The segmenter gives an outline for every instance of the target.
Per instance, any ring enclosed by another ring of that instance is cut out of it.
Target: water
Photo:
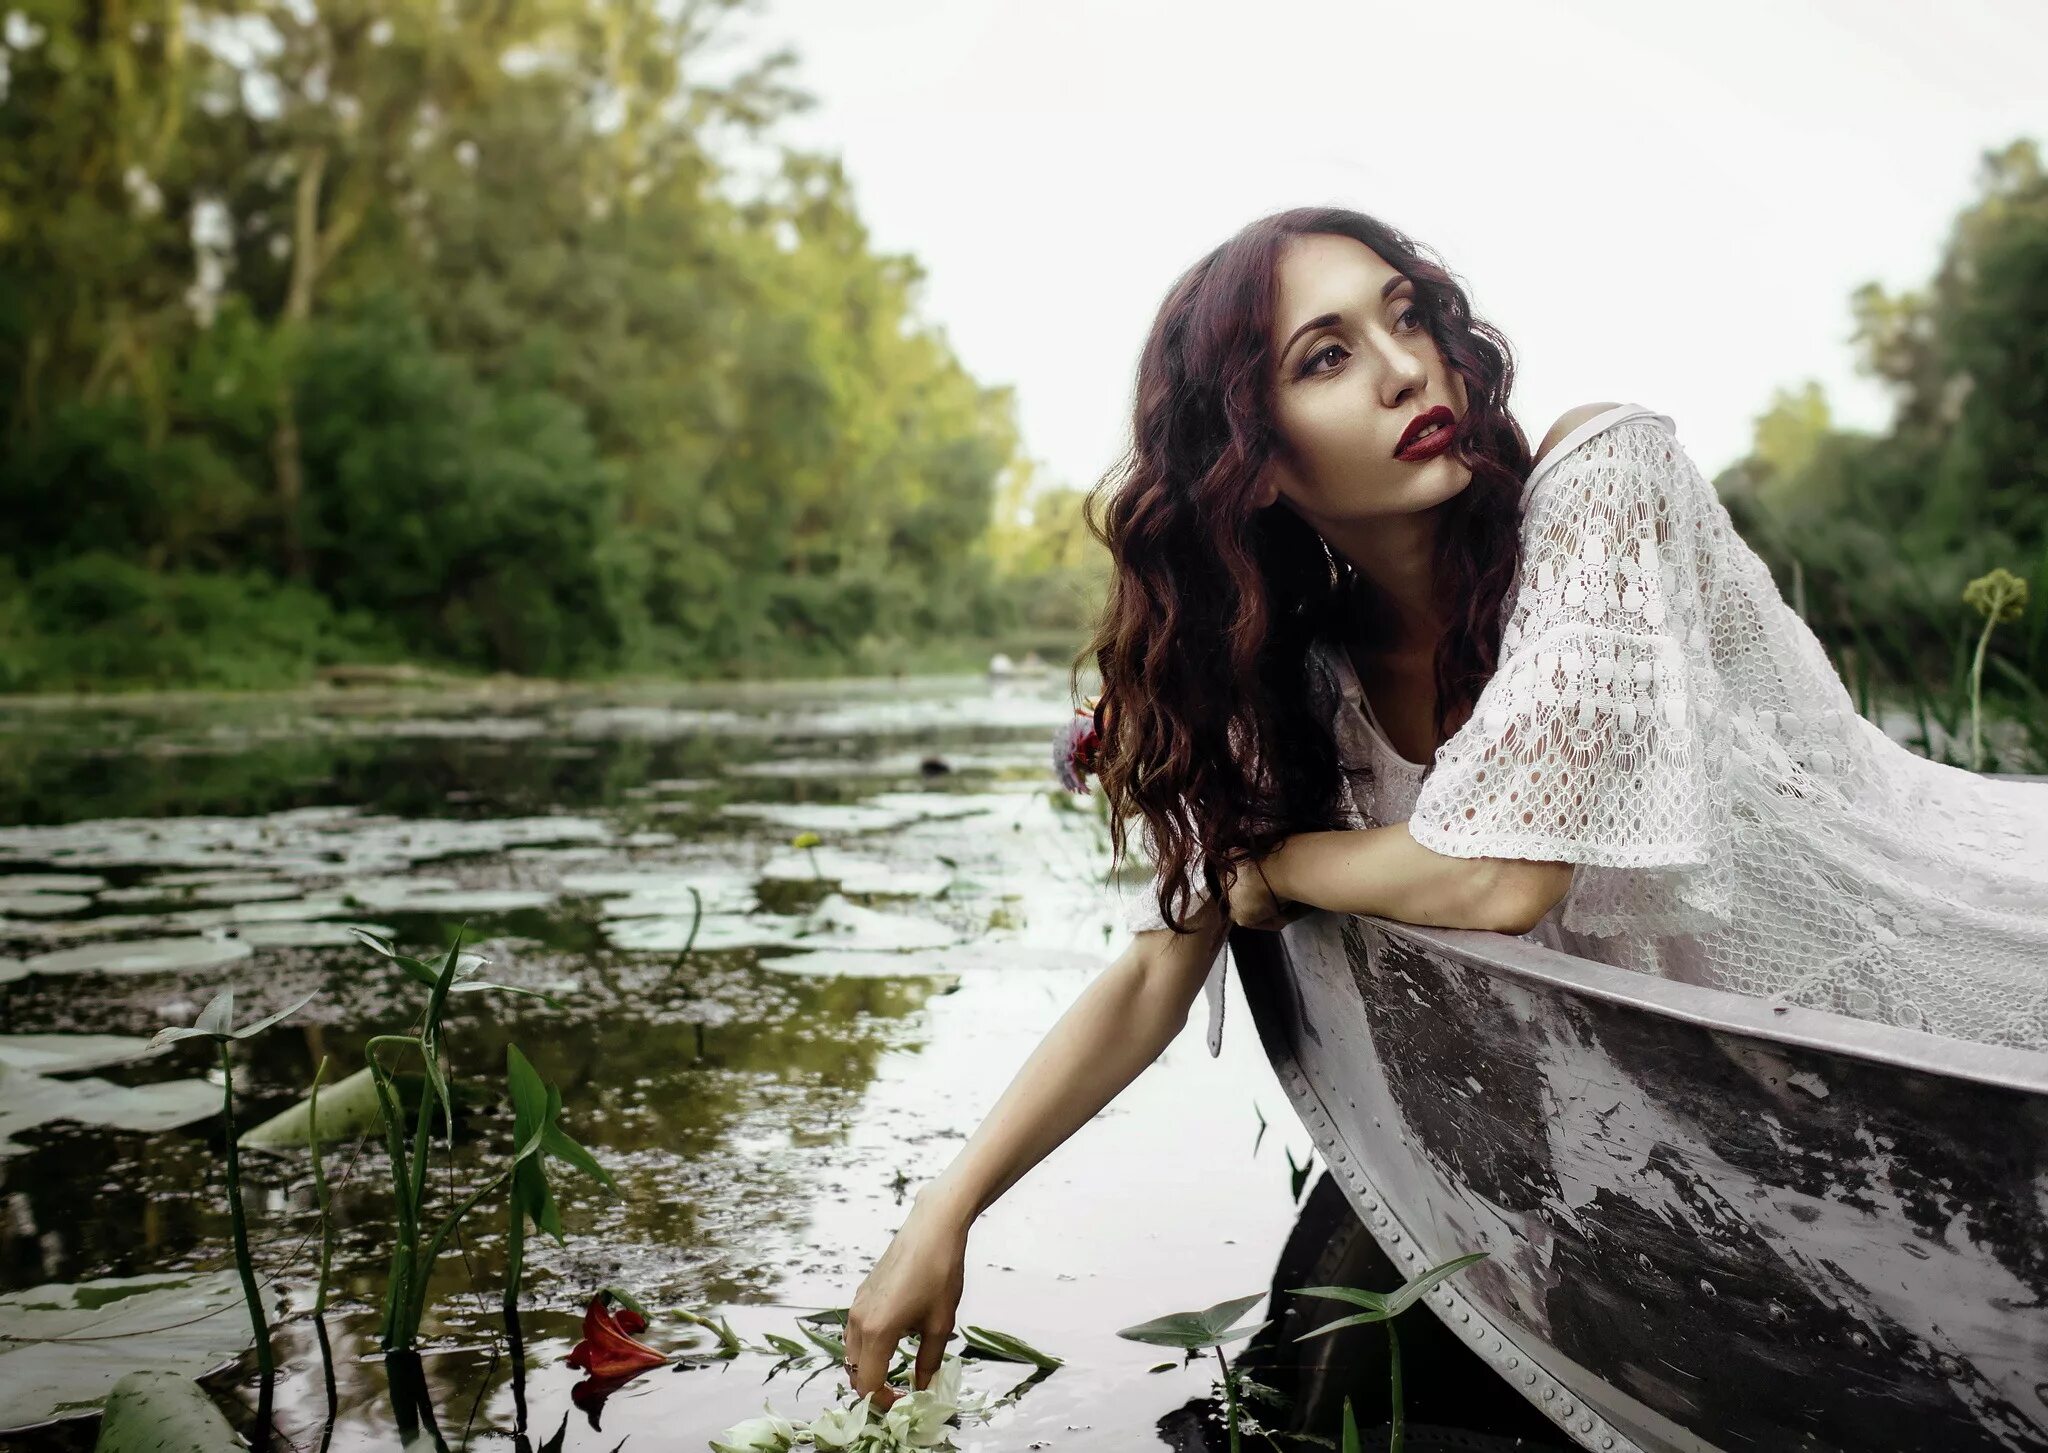
[[[784,1369],[759,1352],[717,1360],[714,1338],[663,1309],[721,1314],[747,1340],[799,1334],[797,1314],[847,1304],[921,1185],[945,1166],[1039,1038],[1122,943],[1104,891],[1108,834],[1093,807],[1053,790],[1046,749],[1068,709],[1064,681],[929,680],[681,689],[163,698],[0,710],[0,868],[0,996],[8,1035],[148,1036],[233,983],[242,1022],[319,991],[288,1023],[238,1047],[236,1087],[245,1126],[298,1100],[323,1054],[333,1077],[355,1069],[371,1033],[403,1031],[419,991],[345,932],[360,922],[431,955],[464,920],[493,977],[561,1000],[468,994],[448,1022],[454,1075],[483,1091],[458,1116],[455,1181],[470,1187],[507,1157],[512,1128],[500,1094],[509,1042],[564,1093],[563,1122],[617,1177],[621,1201],[557,1168],[567,1245],[528,1236],[523,1300],[531,1442],[566,1428],[563,1448],[695,1447],[763,1406],[803,1419],[833,1404],[837,1364]],[[1115,1328],[1298,1282],[1293,1267],[1342,1265],[1362,1285],[1396,1284],[1327,1182],[1294,1197],[1289,1166],[1310,1148],[1236,1001],[1221,1060],[1206,1054],[1201,1014],[1129,1090],[985,1214],[972,1233],[960,1322],[1004,1330],[1067,1361],[962,1447],[1092,1449],[1214,1446],[1214,1365],[1116,1338]],[[218,1126],[212,1115],[169,1128],[117,1128],[110,1098],[73,1103],[87,1074],[127,1091],[128,1114],[168,1115],[219,1075],[208,1044],[38,1076],[20,1057],[62,1042],[7,1040],[15,1059],[0,1174],[3,1290],[228,1264]],[[508,1445],[518,1418],[502,1327],[503,1213],[494,1196],[440,1266],[423,1336],[425,1376],[449,1444]],[[395,1427],[375,1340],[391,1195],[382,1153],[348,1143],[326,1153],[339,1238],[328,1318],[338,1391],[332,1448],[392,1447]],[[279,1427],[301,1448],[318,1447],[328,1409],[310,1320],[314,1189],[302,1154],[243,1158],[259,1266],[278,1279]],[[1548,1425],[1414,1314],[1409,1416],[1551,1447]],[[1296,1344],[1269,1333],[1251,1354],[1268,1382],[1307,1390],[1289,1424],[1334,1436],[1335,1392],[1351,1391],[1368,1423],[1384,1417],[1384,1341]],[[655,1313],[647,1338],[677,1359],[587,1408],[565,1363],[589,1295],[607,1283],[630,1287]],[[205,1382],[245,1430],[255,1403],[252,1356]],[[89,1447],[90,1420],[1,1438],[11,1448]],[[969,1361],[969,1385],[1000,1394],[1029,1369]],[[1286,1317],[1290,1335],[1344,1311],[1316,1301]],[[700,889],[708,911],[689,956],[687,884]],[[71,1108],[38,1120],[28,1089]]]

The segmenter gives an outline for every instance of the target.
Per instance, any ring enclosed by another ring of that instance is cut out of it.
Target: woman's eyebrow
[[[1304,334],[1326,326],[1332,326],[1342,321],[1342,313],[1332,312],[1319,315],[1298,327],[1283,346],[1280,357],[1284,358],[1299,338]],[[1382,302],[1404,283],[1410,281],[1406,275],[1397,273],[1385,282],[1380,291]]]

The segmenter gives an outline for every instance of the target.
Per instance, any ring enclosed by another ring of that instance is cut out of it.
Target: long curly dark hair
[[[1130,451],[1095,486],[1085,507],[1089,528],[1109,549],[1113,571],[1103,615],[1071,678],[1092,655],[1104,688],[1096,766],[1108,802],[1114,862],[1125,856],[1130,818],[1143,819],[1159,878],[1159,912],[1176,932],[1186,932],[1195,865],[1210,899],[1221,897],[1220,867],[1264,856],[1291,833],[1336,825],[1336,745],[1311,701],[1308,650],[1318,636],[1377,645],[1387,615],[1372,586],[1288,507],[1257,507],[1260,472],[1282,447],[1269,384],[1279,259],[1291,238],[1328,233],[1358,240],[1415,283],[1416,305],[1445,360],[1466,382],[1467,408],[1449,448],[1471,471],[1471,484],[1441,506],[1435,581],[1452,623],[1434,657],[1436,737],[1456,714],[1468,713],[1497,664],[1502,614],[1518,563],[1520,490],[1532,464],[1528,441],[1506,406],[1515,367],[1506,338],[1472,315],[1465,289],[1426,250],[1386,223],[1345,208],[1289,209],[1257,220],[1195,264],[1174,285],[1157,314],[1139,361]]]

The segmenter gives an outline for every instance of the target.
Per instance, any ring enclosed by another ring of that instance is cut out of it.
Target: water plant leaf
[[[323,1088],[319,1096],[318,1129],[322,1145],[347,1139],[381,1126],[381,1117],[373,1071],[367,1066]],[[306,1145],[315,1127],[310,1096],[247,1130],[237,1140],[243,1148],[296,1151]],[[394,1076],[401,1091],[401,1104],[415,1104],[423,1083],[419,1076]]]
[[[507,1083],[514,1110],[515,1159],[523,1160],[539,1151],[548,1116],[548,1090],[544,1081],[516,1045],[507,1044]]]
[[[770,1332],[763,1334],[765,1341],[775,1350],[790,1358],[807,1358],[813,1355],[810,1349],[799,1342],[779,1334]]]
[[[1344,1400],[1343,1411],[1341,1453],[1362,1453],[1362,1445],[1354,1411],[1349,1396]]]
[[[846,1355],[846,1349],[842,1340],[815,1331],[800,1321],[797,1326],[804,1336],[834,1359],[843,1361]]]
[[[1040,1351],[1013,1335],[976,1326],[966,1326],[963,1332],[968,1348],[988,1359],[1022,1363],[1049,1370],[1064,1365],[1063,1359]]]
[[[189,1376],[159,1369],[131,1371],[115,1382],[108,1397],[93,1453],[227,1453],[242,1453],[245,1445],[210,1397]]]
[[[349,931],[375,952],[399,965],[407,974],[425,987],[432,988],[437,978],[435,971],[418,958],[398,953],[388,941],[356,925],[349,925]]]
[[[1463,1255],[1423,1271],[1388,1296],[1386,1306],[1389,1315],[1397,1315],[1413,1305],[1429,1289],[1465,1267],[1488,1257],[1490,1253],[1482,1251]]]
[[[720,1344],[719,1355],[723,1357],[736,1356],[743,1348],[743,1343],[724,1317],[714,1319],[705,1315],[678,1308],[672,1312],[688,1323],[705,1328],[718,1336]]]
[[[1202,1311],[1175,1313],[1117,1331],[1116,1335],[1133,1341],[1185,1349],[1206,1348],[1251,1335],[1265,1326],[1265,1322],[1233,1328],[1229,1324],[1263,1298],[1263,1292],[1219,1303]]]
[[[567,1135],[551,1117],[543,1131],[542,1145],[546,1154],[567,1163],[602,1184],[616,1196],[621,1194],[614,1180],[599,1162],[584,1147]],[[550,1092],[556,1110],[559,1111],[559,1093],[551,1085]]]
[[[202,1010],[194,1021],[193,1029],[200,1034],[221,1038],[227,1038],[232,1032],[234,991],[230,985],[218,993]]]
[[[44,1285],[0,1295],[0,1431],[12,1431],[57,1418],[85,1413],[101,1405],[121,1378],[141,1368],[168,1370],[194,1379],[237,1359],[250,1343],[251,1330],[237,1273],[226,1270],[212,1273],[174,1273]],[[209,1085],[214,1109],[220,1092]]]
[[[316,997],[318,991],[313,991],[286,1008],[263,1018],[232,1033],[234,1039],[248,1039],[268,1029],[296,1012]]]

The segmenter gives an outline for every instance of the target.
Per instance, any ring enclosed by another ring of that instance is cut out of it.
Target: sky
[[[1742,456],[1774,389],[1818,379],[1843,427],[1885,428],[1890,396],[1854,369],[1849,294],[1868,280],[1895,292],[1923,285],[1938,264],[1952,218],[1976,195],[1981,155],[2027,135],[2048,146],[2048,5],[2038,0],[1951,0],[1940,7],[1894,0],[1719,0],[1711,6],[1589,0],[1469,0],[1445,6],[1182,0],[767,0],[732,26],[747,48],[797,50],[794,81],[818,100],[777,132],[787,142],[841,156],[877,250],[915,254],[927,271],[921,308],[978,380],[1014,386],[1025,447],[1052,483],[1089,487],[1127,447],[1136,360],[1159,303],[1181,272],[1252,219],[1293,206],[1337,204],[1375,215],[1432,249],[1465,286],[1476,313],[1508,336],[1518,367],[1510,403],[1534,449],[1555,417],[1581,402],[1641,402],[1673,417],[1680,441],[1709,477]]]

